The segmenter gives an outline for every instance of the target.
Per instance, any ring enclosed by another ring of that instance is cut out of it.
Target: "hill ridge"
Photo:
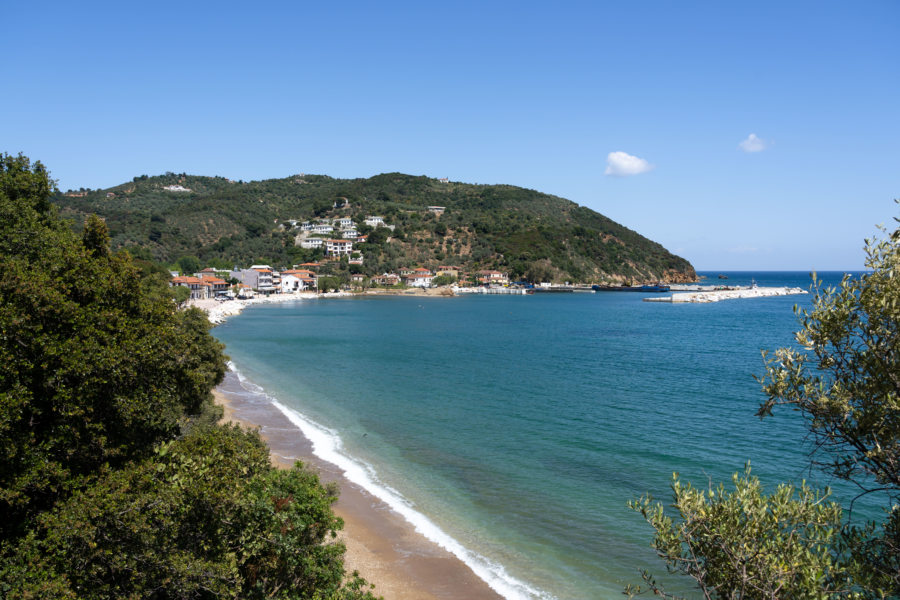
[[[201,263],[290,265],[318,258],[322,250],[300,248],[290,219],[299,222],[320,218],[350,217],[360,233],[372,235],[369,242],[357,246],[364,258],[363,265],[351,265],[356,272],[372,275],[409,265],[455,264],[471,270],[493,268],[510,272],[510,277],[537,280],[592,282],[613,281],[693,281],[697,276],[691,264],[651,240],[597,212],[561,197],[507,184],[472,184],[393,172],[365,178],[339,179],[324,175],[300,173],[281,178],[242,182],[224,178],[171,173],[155,176],[144,175],[103,190],[70,190],[53,198],[63,216],[71,219],[76,229],[91,212],[105,218],[111,232],[113,249],[127,248],[135,255],[171,263],[183,256],[196,257]],[[364,224],[370,215],[382,216],[395,230],[388,235]],[[444,207],[442,212],[428,210],[429,205]]]

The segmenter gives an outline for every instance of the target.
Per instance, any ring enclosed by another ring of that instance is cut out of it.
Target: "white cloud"
[[[748,153],[760,152],[766,149],[768,145],[766,141],[759,138],[755,133],[751,133],[747,138],[739,143],[739,148]]]
[[[607,167],[605,171],[605,175],[619,176],[623,177],[641,174],[652,170],[655,166],[643,159],[626,153],[621,151],[616,151],[608,153],[607,160]]]

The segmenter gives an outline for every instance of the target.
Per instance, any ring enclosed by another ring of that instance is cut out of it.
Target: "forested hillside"
[[[53,197],[64,215],[80,226],[87,214],[95,213],[104,218],[110,230],[113,248],[129,248],[134,255],[171,263],[184,256],[197,257],[202,264],[222,265],[261,263],[283,266],[315,258],[315,251],[300,248],[289,220],[303,221],[319,217],[352,217],[362,234],[371,232],[362,222],[367,215],[383,216],[386,223],[397,226],[391,234],[381,229],[359,248],[366,260],[359,270],[370,275],[410,265],[457,265],[469,270],[498,268],[516,279],[593,282],[629,279],[637,281],[685,281],[695,279],[694,267],[658,244],[596,212],[559,197],[508,185],[472,185],[393,173],[362,179],[343,180],[317,175],[296,175],[288,178],[249,182],[170,173],[156,177],[140,176],[129,182],[106,190],[73,190]],[[430,205],[446,208],[440,215],[427,209]],[[165,190],[175,185],[190,191]]]

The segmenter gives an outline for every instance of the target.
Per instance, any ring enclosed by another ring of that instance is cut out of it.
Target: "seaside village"
[[[411,266],[392,272],[368,277],[361,273],[350,273],[348,282],[331,277],[345,258],[347,266],[364,264],[363,254],[368,235],[360,235],[352,218],[340,217],[332,219],[325,218],[301,222],[290,220],[283,226],[298,230],[296,244],[302,248],[323,250],[324,258],[320,261],[297,264],[289,268],[274,268],[270,265],[252,265],[247,268],[217,269],[210,267],[191,274],[172,272],[171,286],[183,286],[190,289],[190,300],[219,300],[248,299],[279,294],[334,292],[380,288],[384,290],[408,290],[442,288],[451,294],[449,286],[459,284],[489,288],[505,287],[511,285],[507,273],[494,270],[485,270],[469,273],[454,265],[441,265],[434,268]],[[394,226],[384,223],[384,217],[372,215],[365,218],[364,223],[371,228],[385,227],[393,232]],[[433,206],[427,210],[440,214],[445,207]]]

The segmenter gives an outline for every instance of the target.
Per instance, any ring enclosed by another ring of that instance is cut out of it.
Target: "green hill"
[[[303,221],[320,217],[351,217],[364,234],[371,229],[362,224],[367,215],[378,215],[397,228],[388,238],[386,229],[376,230],[368,243],[358,245],[366,261],[358,270],[370,275],[412,265],[435,266],[449,263],[471,270],[492,268],[509,272],[510,276],[541,280],[591,282],[624,280],[647,281],[689,281],[697,277],[691,264],[652,241],[594,211],[559,197],[508,185],[472,185],[393,173],[362,179],[339,179],[318,175],[301,175],[262,181],[236,182],[221,178],[168,173],[157,177],[140,176],[127,183],[104,190],[69,191],[54,198],[63,216],[72,219],[76,229],[91,212],[106,219],[114,249],[127,247],[135,254],[170,263],[184,256],[197,257],[201,264],[221,265],[261,263],[283,266],[315,258],[322,252],[296,246],[299,229],[292,229],[289,220]],[[446,207],[441,215],[428,210],[428,206]],[[190,191],[167,191],[168,186],[180,186]],[[349,206],[333,209],[346,200]]]

